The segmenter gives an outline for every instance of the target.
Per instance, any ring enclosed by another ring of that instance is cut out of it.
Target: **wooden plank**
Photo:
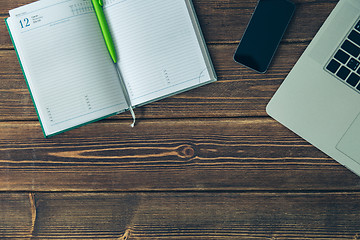
[[[200,117],[227,117],[266,116],[265,110],[265,106],[279,86],[306,47],[306,44],[282,44],[267,74],[258,74],[236,63],[231,59],[236,47],[235,45],[211,45],[210,50],[219,79],[218,82],[154,103],[142,107],[135,110],[138,118],[177,118]],[[31,99],[14,52],[12,51],[0,51],[0,90],[0,120],[36,120],[37,118]],[[125,113],[114,117],[117,119],[129,119],[130,115]]]
[[[103,193],[95,194],[35,193],[36,211],[36,219],[31,239],[126,239],[150,239],[293,239],[359,239],[360,222],[358,218],[360,211],[360,193],[219,193],[215,192],[207,193],[192,193]],[[17,209],[11,208],[9,212],[11,217],[17,216],[21,217]],[[0,229],[0,236],[13,236],[5,233]],[[19,233],[26,234],[28,229],[19,229]]]
[[[225,43],[237,43],[240,39],[245,29],[258,0],[245,1],[227,0],[218,1],[194,0],[194,4],[206,39],[208,43],[224,42]],[[309,41],[314,35],[335,5],[336,1],[304,0],[296,0],[297,9],[288,31],[284,37],[284,41]],[[0,11],[1,16],[0,22],[3,23],[10,9],[32,2],[32,0],[16,0],[5,2]],[[0,48],[12,48],[11,42],[4,24],[0,24]]]
[[[11,239],[22,238],[22,239],[30,237],[32,230],[33,215],[30,198],[31,194],[23,193],[12,194],[10,193],[0,193],[0,239]]]
[[[184,190],[287,190],[359,190],[360,186],[358,177],[271,119],[265,118],[249,118],[251,119],[177,120],[141,120],[135,128],[130,128],[130,121],[103,121],[91,124],[48,139],[44,139],[38,123],[28,122],[0,122],[0,191],[117,191]]]

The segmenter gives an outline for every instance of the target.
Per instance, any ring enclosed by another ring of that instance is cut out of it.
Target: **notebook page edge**
[[[206,63],[209,72],[211,78],[210,82],[214,82],[217,81],[217,75],[213,64],[211,58],[206,42],[204,35],[202,31],[200,23],[196,13],[196,11],[192,0],[185,0],[185,1],[187,5],[190,16],[193,23],[193,26],[196,34],[198,38],[199,44],[203,53],[204,60]]]

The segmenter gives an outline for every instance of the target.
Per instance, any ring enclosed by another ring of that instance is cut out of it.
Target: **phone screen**
[[[287,0],[260,0],[256,8],[244,34],[236,51],[234,57],[235,61],[259,72],[265,73],[273,57],[285,31],[290,21],[295,9],[295,5],[291,2]]]

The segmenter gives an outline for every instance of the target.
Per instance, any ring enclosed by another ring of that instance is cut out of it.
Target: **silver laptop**
[[[282,124],[355,173],[360,176],[360,44],[360,0],[340,0],[335,8],[278,90],[267,106],[267,113]]]

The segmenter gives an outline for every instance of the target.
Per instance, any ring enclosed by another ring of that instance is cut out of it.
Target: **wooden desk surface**
[[[360,178],[267,116],[265,106],[338,1],[316,0],[294,0],[298,8],[267,74],[257,74],[233,62],[232,56],[249,20],[257,1],[216,0],[193,0],[219,78],[218,82],[136,109],[138,124],[134,129],[130,128],[130,115],[125,113],[48,139],[44,139],[12,45],[4,23],[8,10],[31,2],[31,0],[3,1],[0,16],[0,200],[0,238],[43,239],[286,239],[360,239]]]

